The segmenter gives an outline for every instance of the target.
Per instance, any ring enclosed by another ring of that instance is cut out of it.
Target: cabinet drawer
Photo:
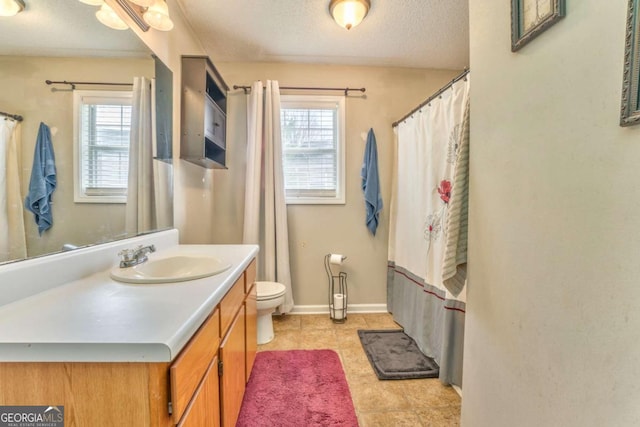
[[[244,275],[242,275],[234,284],[224,297],[220,303],[220,335],[224,336],[239,309],[243,303],[245,294],[244,289]]]
[[[244,275],[245,279],[245,293],[249,293],[251,286],[255,283],[256,279],[256,259],[254,258],[249,265],[245,271]]]
[[[173,421],[177,424],[191,400],[194,393],[206,372],[208,367],[216,354],[220,343],[219,327],[220,321],[220,313],[217,308],[212,315],[206,320],[191,340],[185,347],[170,368],[171,398],[173,409]]]

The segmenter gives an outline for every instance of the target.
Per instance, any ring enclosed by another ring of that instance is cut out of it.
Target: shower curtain
[[[20,151],[19,147],[20,137],[20,124],[13,119],[5,118],[0,120],[0,262],[11,260],[26,258],[26,239],[24,222],[22,198],[20,194]]]
[[[260,244],[260,251],[258,255],[258,280],[281,282],[286,288],[285,301],[279,309],[281,313],[291,312],[294,304],[292,292],[289,259],[289,244],[282,160],[279,86],[277,81],[267,80],[265,89],[260,81],[254,82],[248,99],[247,132],[248,137],[243,244]]]
[[[157,82],[156,78],[151,78],[151,114],[152,140],[153,186],[153,192],[155,204],[153,214],[155,217],[155,229],[165,229],[173,227],[173,166],[171,161],[161,160],[158,154],[158,144],[157,131],[158,127],[157,101],[156,97],[157,91]],[[172,130],[167,123],[162,123],[165,132],[172,133]]]
[[[151,81],[144,77],[135,77],[133,87],[131,126],[129,152],[129,167],[125,224],[126,233],[130,236],[157,228],[155,213],[155,204],[153,180],[154,176],[153,150],[154,144],[152,129],[152,92]]]
[[[465,308],[466,227],[468,183],[468,159],[469,75],[457,83],[396,127],[396,157],[390,216],[388,287],[388,308],[394,318],[417,343],[423,352],[437,361],[440,366],[440,381],[449,384],[462,385],[462,361]]]

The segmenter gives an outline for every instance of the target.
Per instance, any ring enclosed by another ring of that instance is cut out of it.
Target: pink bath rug
[[[266,351],[258,353],[247,387],[236,427],[285,427],[340,426],[357,427],[358,423],[349,389],[339,357],[334,350],[292,350],[288,351]]]

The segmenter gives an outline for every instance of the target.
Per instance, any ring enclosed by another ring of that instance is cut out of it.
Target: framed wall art
[[[559,20],[565,16],[565,0],[511,0],[512,28],[512,45],[511,49],[514,53]]]
[[[640,47],[639,38],[640,22],[638,22],[638,8],[640,5],[640,0],[629,0],[626,28],[624,64],[620,126],[627,126],[634,125],[640,123],[640,97],[638,93],[640,76]]]

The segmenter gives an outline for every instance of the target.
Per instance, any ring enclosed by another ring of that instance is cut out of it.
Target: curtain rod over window
[[[298,90],[321,91],[343,91],[346,97],[350,91],[358,91],[364,93],[366,90],[366,88],[338,88],[316,87],[289,87],[283,86],[279,88],[282,90]],[[251,91],[251,86],[234,85],[233,89],[237,90],[238,89],[242,89],[246,95],[248,93]]]
[[[0,111],[0,116],[8,117],[17,121],[20,122],[23,120],[23,117],[19,115],[12,114]]]
[[[68,81],[57,81],[45,80],[46,85],[51,85],[58,84],[69,85],[74,90],[76,89],[76,85],[97,85],[118,86],[133,86],[133,83],[123,83],[101,82],[90,82]]]
[[[399,120],[393,123],[391,127],[396,127],[402,122],[413,115],[416,112],[429,103],[434,99],[440,96],[444,92],[451,87],[454,83],[458,81],[466,78],[470,71],[470,69],[466,69],[457,76],[450,82],[441,88],[435,93]]]

